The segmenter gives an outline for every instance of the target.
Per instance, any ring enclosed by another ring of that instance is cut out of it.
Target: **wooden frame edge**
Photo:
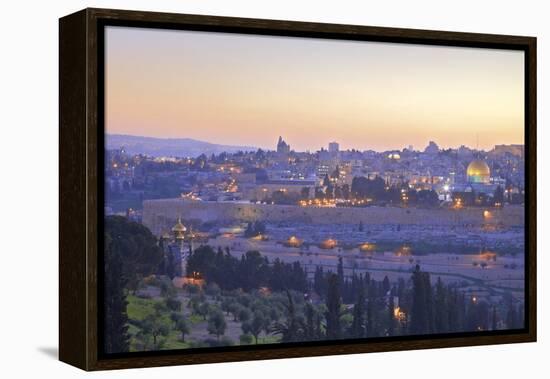
[[[59,20],[59,167],[60,171],[59,186],[59,210],[60,214],[59,241],[59,360],[81,368],[86,368],[87,355],[86,312],[88,307],[86,297],[81,295],[86,293],[88,285],[86,278],[86,214],[85,210],[86,198],[85,184],[86,180],[85,166],[86,158],[85,150],[87,145],[86,136],[87,125],[86,120],[86,84],[87,80],[86,61],[86,22],[87,12],[83,10],[64,17]]]

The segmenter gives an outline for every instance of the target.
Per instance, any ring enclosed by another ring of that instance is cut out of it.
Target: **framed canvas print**
[[[92,370],[536,341],[536,38],[524,37],[97,9],[86,9],[60,19],[60,360],[84,369]]]

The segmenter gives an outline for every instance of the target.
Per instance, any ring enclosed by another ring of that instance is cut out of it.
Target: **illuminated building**
[[[317,178],[321,179],[321,180],[325,178],[325,176],[330,174],[331,165],[330,164],[326,162],[323,162],[319,164],[316,169],[316,174]]]
[[[467,168],[467,179],[468,183],[481,184],[490,184],[490,169],[486,162],[482,160],[476,159],[469,164]]]
[[[181,218],[178,218],[176,224],[171,229],[172,234],[165,233],[160,238],[160,245],[164,252],[165,259],[165,263],[164,263],[166,271],[171,273],[176,277],[186,277],[186,270],[187,260],[193,249],[192,242],[194,238],[193,232],[186,227],[181,221]],[[186,249],[185,243],[188,242],[188,249]]]

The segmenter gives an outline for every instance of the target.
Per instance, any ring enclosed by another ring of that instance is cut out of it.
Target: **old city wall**
[[[391,207],[346,208],[310,207],[223,202],[207,202],[176,199],[144,200],[143,217],[143,224],[157,234],[163,232],[179,217],[185,220],[195,219],[204,222],[218,222],[229,223],[239,221],[249,221],[266,220],[275,222],[288,221],[302,222],[313,224],[345,224],[362,222],[366,224],[400,224],[435,225],[464,225],[501,224],[507,226],[524,225],[524,206],[508,206],[501,209],[490,209],[488,215],[484,215],[484,208],[472,208],[456,210],[452,209],[426,209]]]

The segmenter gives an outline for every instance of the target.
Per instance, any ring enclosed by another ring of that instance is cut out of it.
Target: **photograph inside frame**
[[[108,354],[198,348],[470,333],[523,329],[525,325],[525,58],[522,50],[442,46],[107,26],[105,30],[104,141],[103,326],[103,351]]]

